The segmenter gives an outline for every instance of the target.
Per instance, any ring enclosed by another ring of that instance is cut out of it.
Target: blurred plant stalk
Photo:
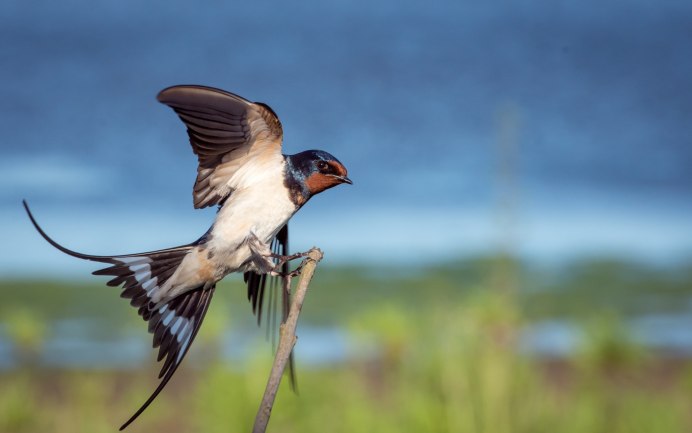
[[[498,235],[498,251],[495,268],[491,280],[491,288],[510,293],[515,293],[518,288],[518,271],[516,262],[518,248],[518,213],[520,202],[520,190],[518,170],[519,140],[519,109],[514,103],[505,103],[497,112],[497,133],[495,154],[496,160],[496,212]]]

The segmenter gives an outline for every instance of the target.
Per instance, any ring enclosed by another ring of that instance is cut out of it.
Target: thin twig
[[[296,333],[297,322],[309,284],[312,278],[318,262],[323,258],[323,252],[314,246],[308,253],[302,264],[302,268],[299,281],[291,301],[290,311],[285,323],[280,325],[280,338],[271,372],[264,394],[263,398],[257,413],[252,433],[265,433],[270,415],[283,373],[287,365],[291,353],[297,341]]]

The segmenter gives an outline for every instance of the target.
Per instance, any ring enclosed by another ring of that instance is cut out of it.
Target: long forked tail
[[[214,286],[192,287],[187,291],[164,303],[154,304],[151,300],[156,293],[173,275],[194,244],[156,251],[128,255],[98,256],[79,253],[66,248],[50,238],[38,224],[24,201],[24,206],[32,223],[42,237],[60,251],[77,258],[109,264],[109,267],[95,271],[94,275],[108,275],[113,277],[106,285],[123,287],[121,297],[129,299],[132,306],[138,309],[138,313],[148,324],[148,331],[153,334],[153,348],[159,347],[157,361],[164,360],[159,376],[161,381],[156,389],[137,412],[122,426],[121,431],[143,412],[167,384],[184,358],[202,323],[214,291]]]
[[[147,312],[151,299],[173,274],[187,254],[194,246],[193,244],[155,251],[125,255],[104,256],[88,255],[71,250],[61,245],[48,236],[38,224],[25,201],[23,201],[24,206],[31,221],[36,229],[43,238],[53,246],[64,253],[81,259],[109,264],[112,266],[92,272],[96,275],[108,275],[114,277],[106,284],[115,287],[123,285],[121,297],[129,299],[132,306],[139,308],[139,313],[147,321],[149,317]]]

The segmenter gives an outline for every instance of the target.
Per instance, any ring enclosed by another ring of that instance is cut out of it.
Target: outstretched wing
[[[260,275],[253,272],[245,272],[244,277],[248,291],[248,299],[257,318],[258,325],[262,324],[261,323],[265,306],[265,294],[268,290],[268,297],[266,300],[266,310],[267,332],[273,332],[272,337],[274,337],[276,332],[277,326],[276,320],[277,314],[277,304],[278,300],[277,287],[281,292],[281,323],[285,322],[288,316],[290,304],[290,288],[285,285],[287,281],[284,279],[278,282],[278,277],[269,277],[265,274]],[[288,255],[288,224],[286,224],[280,230],[272,242],[272,250],[275,254]],[[289,373],[291,385],[295,391],[296,388],[296,379],[293,352],[289,359]],[[282,273],[287,274],[289,270],[289,265],[286,261],[282,266]],[[269,287],[267,287],[267,278],[272,278],[269,282]]]
[[[160,92],[156,99],[172,108],[186,125],[190,142],[199,162],[198,172],[193,191],[194,208],[203,208],[220,203],[235,189],[243,186],[249,179],[240,169],[250,160],[260,161],[271,155],[281,155],[282,129],[279,119],[270,107],[261,103],[254,103],[234,94],[218,89],[203,86],[184,85],[170,87]]]

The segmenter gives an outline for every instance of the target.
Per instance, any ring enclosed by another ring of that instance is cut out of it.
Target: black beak
[[[353,183],[349,178],[345,176],[341,176],[334,174],[327,174],[327,176],[333,177],[337,179],[342,183],[353,184]]]

